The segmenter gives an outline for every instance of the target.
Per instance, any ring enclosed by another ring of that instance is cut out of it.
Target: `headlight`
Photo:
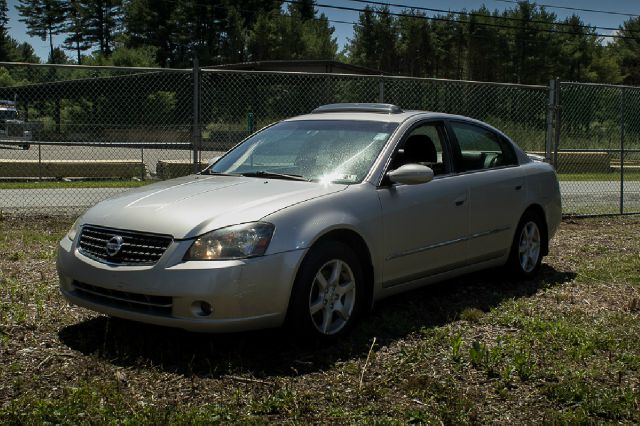
[[[71,228],[68,232],[66,236],[66,237],[72,241],[74,241],[78,232],[81,228],[80,223],[80,218],[78,218],[73,224]]]
[[[262,222],[254,222],[226,227],[208,233],[199,237],[195,240],[186,254],[183,260],[220,260],[237,259],[263,255],[266,251],[270,242],[274,229],[274,225]]]

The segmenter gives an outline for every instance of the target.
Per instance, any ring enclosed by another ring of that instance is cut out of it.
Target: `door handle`
[[[466,199],[466,195],[465,197],[462,197],[455,200],[455,205],[457,206],[461,206],[465,203]]]
[[[516,192],[517,191],[522,189],[522,185],[517,185],[515,188]]]

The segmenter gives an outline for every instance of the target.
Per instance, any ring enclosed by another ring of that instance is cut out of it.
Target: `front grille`
[[[101,304],[148,314],[167,316],[171,315],[172,307],[172,298],[168,296],[155,296],[109,289],[75,281],[74,284],[76,295],[88,301]]]
[[[86,224],[82,229],[79,240],[79,251],[84,255],[100,262],[124,265],[153,265],[158,261],[172,241],[172,237],[167,235],[143,233],[131,231],[100,227]],[[112,242],[111,250],[107,250],[107,243]],[[117,250],[113,250],[116,245],[121,247]]]

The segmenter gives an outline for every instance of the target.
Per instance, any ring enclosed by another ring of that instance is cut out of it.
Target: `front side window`
[[[403,165],[412,163],[425,165],[431,168],[436,176],[448,173],[447,166],[448,162],[447,155],[442,138],[441,138],[438,124],[434,123],[420,125],[412,130],[400,145],[393,158],[390,169],[395,169]]]
[[[460,159],[462,171],[470,171],[488,169],[512,165],[516,165],[517,162],[515,154],[509,145],[501,141],[495,133],[479,126],[464,123],[452,122],[451,127],[459,145],[461,157]]]
[[[247,175],[260,175],[266,173],[274,173],[298,176],[307,180],[349,184],[361,182],[364,178],[390,136],[397,127],[397,123],[344,120],[306,120],[298,121],[281,122],[258,133],[241,144],[212,166],[208,172]]]

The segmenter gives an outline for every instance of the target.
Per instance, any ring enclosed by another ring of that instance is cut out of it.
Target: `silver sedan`
[[[359,316],[381,298],[477,270],[503,265],[523,280],[536,274],[562,217],[559,188],[554,168],[537,158],[530,158],[503,133],[484,123],[464,117],[431,112],[407,111],[388,104],[334,104],[320,107],[309,114],[278,122],[249,137],[201,173],[142,187],[99,203],[80,217],[60,243],[57,264],[62,294],[74,304],[117,317],[198,331],[226,332],[288,325],[303,335],[322,339],[333,338],[347,333]]]

